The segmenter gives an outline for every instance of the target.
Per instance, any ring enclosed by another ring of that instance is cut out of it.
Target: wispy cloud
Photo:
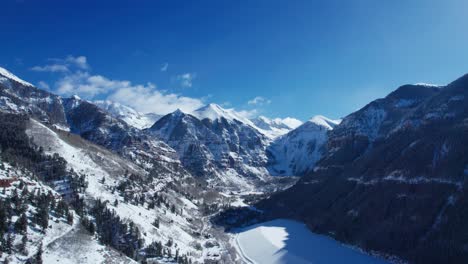
[[[38,88],[45,90],[49,90],[50,88],[49,84],[43,81],[39,81],[37,85]]]
[[[32,67],[31,70],[39,72],[49,72],[56,73],[60,72],[63,73],[68,72],[74,69],[85,70],[89,70],[89,65],[85,56],[81,56],[75,57],[70,55],[63,59],[57,58],[50,58],[47,60],[51,63],[45,65]]]
[[[39,72],[65,72],[69,71],[68,67],[66,65],[56,64],[48,64],[50,65],[39,66],[35,66],[31,68],[31,70]]]
[[[90,67],[85,56],[81,56],[75,57],[69,56],[63,59],[49,59],[51,64],[36,67],[43,67],[38,71],[47,72],[60,73],[59,77],[53,86],[54,91],[58,94],[68,96],[76,94],[83,98],[93,100],[97,98],[115,101],[134,108],[138,111],[146,113],[151,112],[151,113],[164,114],[180,109],[186,112],[191,112],[199,107],[203,106],[203,99],[188,97],[173,93],[169,93],[158,89],[155,84],[150,83],[144,84],[134,84],[127,80],[120,80],[112,79],[102,75],[91,73]],[[38,87],[49,90],[50,86],[46,83],[42,81],[38,83]],[[52,70],[51,65],[61,65],[62,69],[56,69]],[[189,74],[189,81],[194,78]]]
[[[237,113],[245,118],[250,119],[258,116],[259,114],[259,110],[257,109],[254,109],[250,110],[243,110],[237,111]]]
[[[247,102],[250,105],[261,105],[270,104],[271,102],[271,100],[265,98],[260,96],[256,96],[256,97],[252,99]]]
[[[181,86],[185,88],[189,88],[192,87],[193,83],[193,81],[196,77],[196,74],[194,73],[185,73],[176,76],[176,80],[179,81]]]
[[[161,66],[160,71],[162,72],[166,72],[168,70],[169,64],[167,63],[165,63]]]

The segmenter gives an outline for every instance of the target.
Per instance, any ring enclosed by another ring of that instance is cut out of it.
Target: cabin
[[[17,181],[17,178],[15,177],[11,177],[13,178],[1,178],[0,181],[0,187],[10,187],[13,182]]]

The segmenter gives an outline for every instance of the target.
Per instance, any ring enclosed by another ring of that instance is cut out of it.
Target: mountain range
[[[45,247],[44,256],[50,260],[64,254],[53,242],[53,236],[72,248],[76,245],[76,237],[82,234],[84,243],[94,250],[100,247],[92,235],[109,248],[99,251],[105,261],[131,262],[152,259],[159,261],[186,263],[190,261],[235,263],[239,261],[228,233],[219,232],[218,224],[232,228],[274,218],[291,218],[305,223],[312,231],[326,235],[392,261],[408,261],[416,263],[460,263],[468,260],[465,223],[468,218],[465,179],[468,175],[468,74],[445,86],[436,86],[424,84],[403,85],[384,98],[374,101],[338,121],[318,115],[303,123],[293,118],[271,119],[262,116],[249,119],[232,109],[227,109],[215,104],[209,104],[189,113],[178,110],[168,114],[141,113],[127,106],[112,101],[88,101],[76,96],[65,98],[37,88],[0,67],[0,124],[5,132],[0,134],[0,175],[9,189],[1,196],[0,217],[9,217],[14,223],[24,215],[29,228],[20,232],[12,226],[0,226],[1,235],[20,241],[20,234],[30,237],[31,242],[24,242],[30,252],[9,248],[9,260],[19,263],[30,261]],[[57,222],[48,229],[47,220],[42,231],[35,230],[37,217]],[[63,201],[70,207],[61,219],[55,205]],[[51,193],[47,198],[35,197],[28,199],[27,192]],[[46,199],[48,205],[43,209],[35,199]],[[18,201],[30,204],[31,210],[23,210]],[[9,209],[1,209],[10,203],[15,205]]]

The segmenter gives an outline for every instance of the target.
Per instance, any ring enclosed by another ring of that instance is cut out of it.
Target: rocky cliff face
[[[25,113],[33,116],[44,122],[64,126],[66,125],[66,120],[61,98],[58,96],[36,88],[31,84],[22,80],[5,69],[0,68],[0,109],[5,112],[18,113]]]
[[[267,175],[265,168],[266,161],[265,148],[269,141],[264,135],[260,133],[246,121],[232,113],[216,105],[209,105],[189,114],[184,113],[179,110],[163,117],[152,126],[149,130],[177,151],[184,166],[195,175],[209,177],[216,176],[213,178],[230,185],[237,185],[246,186],[250,180],[260,180]]]
[[[289,175],[302,176],[312,169],[316,163],[322,156],[324,152],[324,146],[327,141],[329,132],[339,124],[340,120],[332,120],[322,116],[316,116],[295,129],[273,141],[271,145],[268,146],[267,151],[269,158],[268,171],[273,175],[281,175],[285,176]]]
[[[63,100],[68,124],[72,133],[77,134],[90,141],[97,144],[119,153],[124,156],[143,166],[151,166],[156,163],[166,163],[170,167],[175,166],[179,163],[175,151],[161,141],[156,139],[150,135],[129,125],[121,119],[113,117],[111,114],[92,103],[81,99],[78,97],[74,96]]]
[[[295,186],[261,203],[260,207],[271,213],[270,217],[291,217],[305,222],[312,230],[333,236],[337,239],[371,250],[392,254],[417,263],[462,263],[468,260],[465,235],[468,230],[464,220],[468,218],[467,201],[468,152],[466,147],[468,143],[468,75],[444,87],[432,87],[417,85],[402,86],[385,98],[374,101],[362,109],[346,117],[341,124],[331,131],[323,159],[318,162],[315,170],[302,178]]]

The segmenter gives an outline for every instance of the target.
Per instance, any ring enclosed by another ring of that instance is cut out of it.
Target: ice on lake
[[[236,244],[245,262],[259,264],[284,264],[288,263],[297,264],[309,263],[320,264],[357,263],[372,264],[382,264],[388,262],[366,254],[338,242],[328,237],[312,233],[304,224],[291,220],[279,219],[262,223],[242,229],[236,235]]]

